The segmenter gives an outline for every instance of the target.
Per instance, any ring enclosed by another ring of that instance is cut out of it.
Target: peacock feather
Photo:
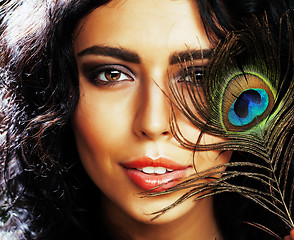
[[[174,110],[170,122],[172,131],[177,140],[186,148],[194,151],[221,150],[221,154],[226,151],[234,151],[243,152],[246,157],[245,161],[232,162],[199,172],[183,181],[176,186],[163,192],[151,192],[143,193],[142,197],[164,194],[188,188],[188,192],[170,206],[157,212],[153,213],[156,218],[187,199],[192,197],[199,199],[225,192],[236,192],[260,205],[280,219],[290,231],[294,226],[293,196],[294,192],[293,156],[294,152],[294,82],[293,69],[294,65],[293,28],[292,24],[293,12],[289,12],[281,20],[280,33],[278,37],[271,32],[266,15],[262,22],[253,16],[252,21],[246,21],[244,30],[229,33],[224,41],[216,45],[202,79],[193,74],[183,85],[175,84],[171,81],[170,87],[173,95],[172,103],[173,109],[177,108],[196,126],[202,131],[202,135],[206,133],[227,139],[225,142],[210,144],[200,144],[201,135],[196,143],[188,140],[181,132],[177,123]],[[190,71],[186,66],[188,61],[193,62],[192,54],[190,59],[180,59],[183,74],[185,78]],[[249,223],[268,232],[281,240],[282,238],[266,227],[258,223]],[[236,184],[232,179],[247,178],[252,184]],[[200,181],[204,179],[209,179],[209,181]],[[222,172],[225,166],[226,171]],[[218,173],[220,177],[215,177]]]

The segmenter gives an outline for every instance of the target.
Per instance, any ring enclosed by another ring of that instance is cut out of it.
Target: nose
[[[171,105],[169,100],[165,93],[168,92],[163,87],[158,85],[154,80],[151,80],[146,83],[142,85],[137,98],[136,111],[134,122],[134,132],[139,138],[143,138],[151,140],[156,140],[163,137],[168,138],[172,136],[170,129],[169,119],[171,112]]]

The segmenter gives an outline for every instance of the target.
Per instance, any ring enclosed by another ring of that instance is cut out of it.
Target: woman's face
[[[139,198],[136,194],[171,180],[188,176],[194,173],[193,162],[193,153],[180,145],[172,135],[169,124],[169,119],[171,115],[171,104],[164,92],[169,95],[168,80],[173,81],[177,84],[184,84],[180,80],[182,72],[178,65],[178,56],[189,58],[191,52],[194,56],[193,63],[188,61],[187,65],[202,66],[206,61],[201,59],[200,49],[211,49],[194,2],[187,0],[123,0],[114,0],[108,4],[98,8],[81,20],[76,30],[73,46],[79,72],[80,92],[80,100],[73,117],[73,124],[77,145],[81,160],[87,172],[96,185],[100,188],[107,198],[108,203],[120,212],[142,222],[147,222],[151,219],[147,214],[162,209],[177,200],[185,191],[178,192],[151,198]],[[218,158],[220,151],[197,152],[194,160],[198,172],[229,161],[230,153],[221,154]],[[202,212],[203,205],[191,199],[183,203],[155,221],[160,222],[170,221],[180,217],[193,210]],[[176,111],[177,122],[184,136],[192,142],[197,142],[200,131],[187,120],[181,113]],[[204,135],[200,143],[212,143],[222,141],[209,135]],[[175,184],[174,182],[155,190],[160,191]]]

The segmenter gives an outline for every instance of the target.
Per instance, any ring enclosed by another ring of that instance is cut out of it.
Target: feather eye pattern
[[[231,131],[243,132],[243,131],[251,128],[256,125],[256,120],[260,121],[268,115],[273,106],[275,99],[275,91],[271,84],[267,82],[266,78],[260,76],[255,71],[248,71],[241,72],[231,76],[221,96],[222,101],[221,102],[220,110],[221,122],[224,128]]]
[[[187,199],[192,197],[199,199],[225,192],[236,192],[255,202],[280,219],[289,231],[294,227],[293,197],[294,193],[294,165],[293,161],[294,149],[294,78],[293,74],[294,64],[294,51],[293,26],[291,22],[293,18],[293,11],[292,10],[281,19],[279,45],[270,30],[266,17],[262,22],[253,17],[252,21],[247,21],[245,30],[228,34],[227,38],[215,48],[200,85],[198,80],[193,76],[183,85],[170,84],[170,87],[174,98],[173,107],[178,108],[202,133],[225,138],[225,142],[202,145],[199,140],[195,143],[188,140],[181,132],[174,113],[171,118],[171,129],[176,139],[186,148],[195,151],[220,150],[224,152],[228,150],[242,152],[251,156],[243,161],[236,161],[214,167],[189,177],[176,186],[163,192],[156,193],[152,192],[143,193],[142,197],[164,194],[185,189],[189,191],[171,205],[154,213],[154,218],[158,217]],[[248,223],[265,231],[279,239],[283,237],[276,234],[266,226],[256,223]],[[246,179],[253,184],[248,185],[236,184],[232,180],[240,178]],[[185,66],[182,72],[185,78]],[[218,173],[220,177],[215,177]],[[207,179],[210,181],[201,181]]]
[[[204,82],[204,89],[206,90],[207,102],[212,106],[207,120],[211,127],[223,131],[219,132],[229,137],[237,134],[246,135],[259,135],[257,128],[263,129],[262,125],[270,120],[277,112],[278,105],[277,96],[277,92],[281,86],[279,64],[275,60],[279,59],[278,53],[275,50],[267,31],[257,34],[252,31],[252,26],[248,26],[248,31],[244,30],[238,33],[232,33],[228,38],[227,42],[215,50],[215,54],[207,74],[208,78]],[[255,28],[265,28],[266,26],[256,24]]]

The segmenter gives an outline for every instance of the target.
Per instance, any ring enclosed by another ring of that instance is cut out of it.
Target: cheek
[[[95,184],[103,191],[112,186],[108,186],[115,184],[108,178],[113,174],[113,170],[115,163],[114,161],[118,153],[119,143],[118,139],[124,134],[119,132],[114,120],[110,113],[105,112],[104,116],[99,114],[102,107],[95,106],[84,102],[82,97],[73,117],[72,123],[75,135],[78,150],[81,161],[86,171]]]
[[[73,126],[76,138],[77,146],[82,160],[90,158],[96,154],[96,152],[101,152],[101,148],[106,150],[108,144],[105,140],[107,139],[102,136],[107,136],[107,132],[109,133],[107,124],[101,119],[97,113],[91,109],[85,109],[81,103],[76,111],[73,118]]]
[[[108,109],[104,105],[106,104],[97,104],[97,101],[92,101],[82,96],[73,117],[72,123],[75,135],[78,151],[82,162],[89,175],[100,175],[104,172],[110,171],[111,165],[113,164],[110,160],[116,156],[120,143],[119,141],[125,133],[119,130],[119,124],[117,124],[117,117]]]
[[[201,172],[214,167],[219,166],[224,164],[229,163],[232,153],[232,151],[224,151],[226,152],[218,151],[208,151],[206,152],[197,152],[196,151],[194,160],[196,169],[197,172]],[[225,171],[225,167],[221,168],[214,170],[211,171],[216,171],[221,172]]]
[[[132,95],[129,94],[128,97],[122,94],[114,93],[96,88],[89,84],[82,78],[79,103],[72,119],[72,123],[80,158],[86,168],[93,169],[96,171],[106,171],[110,165],[114,164],[114,161],[117,161],[122,153],[127,150],[127,146],[125,146],[128,142],[132,143],[131,134],[133,107],[130,103],[132,99]]]
[[[211,150],[210,151],[206,151],[196,152],[195,157],[195,163],[197,171],[203,171],[210,168],[229,163],[230,159],[232,155],[232,151]],[[223,142],[226,140],[224,139],[213,136],[205,134],[204,134],[202,138],[201,139],[200,144],[211,144]],[[216,170],[217,171],[225,171],[225,168],[221,168]]]
[[[86,152],[93,157],[96,158],[98,153],[101,155],[115,150],[114,146],[119,146],[121,142],[120,140],[126,137],[128,127],[128,110],[120,108],[119,104],[113,104],[111,101],[91,96],[88,93],[87,96],[81,96],[79,104],[73,116],[73,126],[76,138],[76,140],[81,156]]]

